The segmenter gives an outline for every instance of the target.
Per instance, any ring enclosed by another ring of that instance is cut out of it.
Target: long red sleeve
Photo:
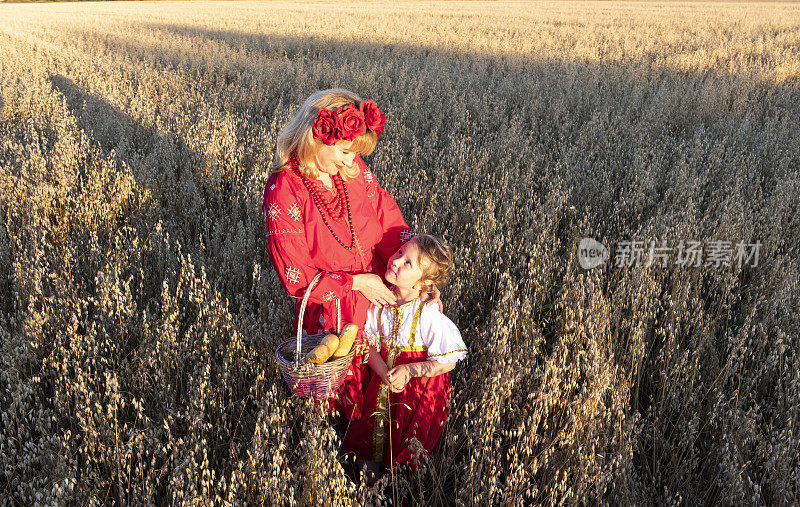
[[[322,272],[323,276],[312,291],[309,301],[316,303],[326,302],[338,298],[343,299],[352,289],[352,275],[344,271],[325,271],[318,268],[316,262],[311,259],[305,233],[305,224],[303,213],[308,211],[307,197],[296,191],[283,179],[277,177],[272,182],[268,183],[263,211],[267,229],[267,246],[269,255],[275,269],[286,291],[293,297],[302,298],[308,285],[317,273]]]

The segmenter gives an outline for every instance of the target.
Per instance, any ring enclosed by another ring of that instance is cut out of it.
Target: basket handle
[[[294,362],[299,363],[301,345],[301,341],[303,325],[303,320],[306,307],[312,291],[321,278],[323,273],[317,273],[308,286],[302,299],[298,321],[296,335],[297,342],[295,355],[296,361]],[[341,303],[339,298],[335,298],[337,313],[337,335],[341,333],[342,324],[341,313]]]

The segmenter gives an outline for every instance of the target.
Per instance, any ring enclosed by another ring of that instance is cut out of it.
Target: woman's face
[[[317,153],[316,160],[319,171],[330,175],[334,175],[338,173],[342,166],[352,167],[356,153],[350,150],[353,141],[342,140],[331,146],[323,144]]]

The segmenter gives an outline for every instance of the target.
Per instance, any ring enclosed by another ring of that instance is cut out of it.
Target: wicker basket
[[[295,337],[287,339],[276,348],[275,356],[280,370],[290,389],[299,397],[306,398],[326,399],[335,394],[343,382],[354,357],[355,346],[343,357],[321,364],[306,363],[300,365],[300,361],[305,354],[321,342],[326,333],[311,335],[303,334],[303,318],[311,290],[315,287],[322,275],[318,273],[314,278],[306,290],[301,304]],[[341,305],[340,300],[336,298],[337,316],[337,334],[341,334]]]

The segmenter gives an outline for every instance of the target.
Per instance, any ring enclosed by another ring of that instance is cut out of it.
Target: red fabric
[[[308,285],[317,273],[322,272],[323,276],[311,293],[302,325],[310,335],[323,329],[319,317],[324,319],[324,331],[336,332],[336,297],[341,300],[342,324],[355,323],[363,330],[370,303],[360,292],[352,290],[352,274],[368,273],[384,274],[388,259],[410,236],[410,231],[394,199],[378,183],[361,158],[357,156],[355,160],[361,170],[357,178],[345,183],[349,198],[353,225],[361,250],[359,255],[358,246],[350,250],[341,246],[332,235],[298,174],[288,169],[270,176],[265,186],[263,206],[267,231],[267,249],[274,268],[288,294],[297,299],[294,324],[296,328],[301,301]],[[350,418],[361,418],[361,375],[366,368],[362,356],[356,356],[346,383],[334,405]],[[351,240],[346,217],[338,221],[326,215],[327,221],[344,245],[349,245]],[[318,181],[314,181],[320,195],[327,199],[331,208],[336,197]]]
[[[413,377],[401,393],[389,393],[389,400],[391,423],[386,431],[383,450],[383,463],[387,468],[406,463],[416,472],[417,465],[414,461],[410,441],[415,436],[425,450],[420,457],[420,461],[427,455],[432,453],[442,434],[449,411],[450,383],[449,372],[435,377]],[[365,379],[369,381],[364,398],[365,406],[364,417],[357,421],[351,421],[342,446],[364,460],[375,461],[375,415],[381,378],[370,370]],[[427,351],[398,353],[394,367],[403,364],[427,361]],[[387,357],[387,348],[382,346],[381,355],[385,361]]]

